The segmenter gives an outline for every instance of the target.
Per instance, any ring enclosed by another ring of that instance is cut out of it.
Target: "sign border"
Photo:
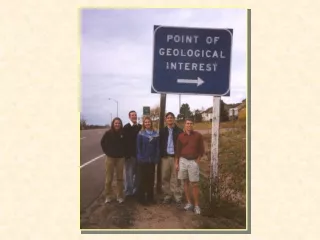
[[[233,29],[223,28],[210,28],[190,27],[186,27],[170,26],[158,25],[154,25],[153,42],[153,47],[152,68],[152,74],[151,91],[152,89],[155,93],[166,94],[172,94],[191,95],[195,95],[216,96],[224,96],[229,93],[231,94],[230,87],[231,89],[231,76],[232,60],[233,40]],[[186,92],[188,93],[182,92],[173,92],[167,91],[165,92],[161,91],[157,91],[153,85],[154,83],[154,65],[155,65],[154,61],[155,53],[154,55],[155,45],[155,37],[156,31],[160,28],[172,28],[187,29],[208,30],[224,30],[230,33],[231,37],[230,56],[229,80],[229,87],[227,91],[225,93],[221,94],[211,94],[195,92]],[[228,97],[230,96],[225,96]]]

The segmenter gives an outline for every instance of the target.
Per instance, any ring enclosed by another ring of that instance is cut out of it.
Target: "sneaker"
[[[117,200],[119,204],[120,202],[120,204],[124,202],[124,199],[123,198],[118,198]]]
[[[200,207],[199,206],[195,206],[194,210],[195,214],[200,215],[201,213]]]
[[[189,203],[187,203],[184,208],[184,210],[188,211],[192,211],[193,209],[193,205]]]
[[[105,203],[110,203],[112,201],[111,198],[106,198],[105,201]]]

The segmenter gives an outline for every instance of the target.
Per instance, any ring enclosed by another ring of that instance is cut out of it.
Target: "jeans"
[[[135,157],[125,158],[125,195],[127,196],[135,194],[136,190],[136,175],[137,165],[137,161]]]

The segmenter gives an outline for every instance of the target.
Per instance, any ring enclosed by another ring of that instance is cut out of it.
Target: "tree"
[[[80,128],[81,130],[86,129],[87,125],[87,124],[86,120],[82,117],[81,116],[80,123]]]
[[[195,122],[202,122],[202,116],[201,111],[197,109],[196,111],[195,109],[195,116],[194,114]]]
[[[178,120],[185,120],[186,118],[193,117],[193,115],[191,111],[190,110],[190,106],[186,103],[185,103],[181,105],[180,112],[178,116]]]
[[[225,104],[221,98],[220,103],[220,122],[223,122],[228,121],[228,112],[227,112]]]
[[[183,121],[184,117],[182,114],[178,114],[177,117],[177,121]]]
[[[160,117],[160,107],[161,106],[157,105],[151,108],[150,109],[150,118],[154,121],[159,119]]]

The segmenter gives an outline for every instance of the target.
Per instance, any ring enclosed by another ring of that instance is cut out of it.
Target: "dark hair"
[[[132,110],[131,110],[128,115],[130,117],[131,112],[132,113],[136,113],[136,111]]]
[[[190,118],[186,118],[185,121],[185,122],[189,121],[194,122],[194,119],[189,117]]]
[[[122,120],[118,117],[117,117],[113,119],[111,126],[111,131],[114,132],[115,132],[114,123],[116,120],[119,120],[121,125],[120,130],[123,128]]]
[[[165,116],[167,118],[170,114],[174,119],[175,117],[175,116],[172,112],[168,112]]]

